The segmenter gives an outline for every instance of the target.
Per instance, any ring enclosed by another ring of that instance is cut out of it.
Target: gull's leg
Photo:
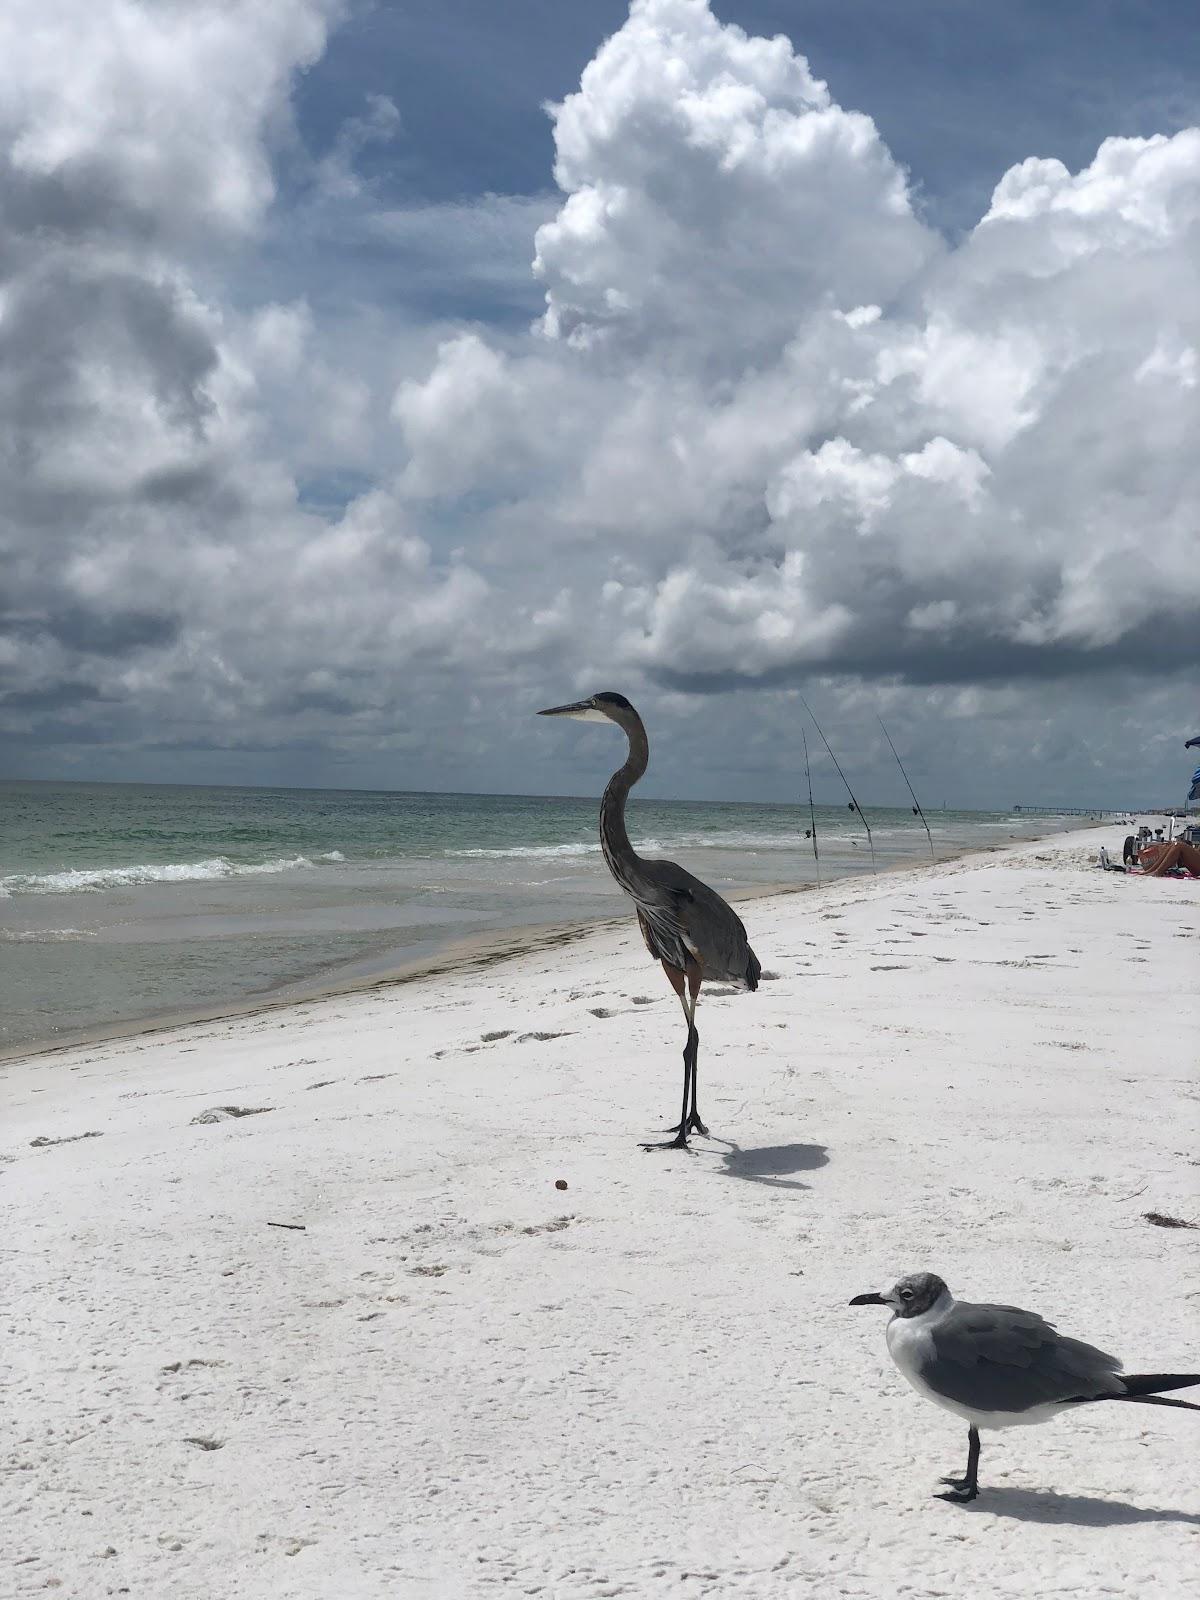
[[[968,1503],[978,1496],[978,1466],[980,1454],[980,1437],[976,1427],[971,1425],[968,1432],[969,1442],[968,1462],[965,1477],[961,1479],[945,1477],[940,1480],[951,1486],[950,1491],[936,1496],[951,1503]]]

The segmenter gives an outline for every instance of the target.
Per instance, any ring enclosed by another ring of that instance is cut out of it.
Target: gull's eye
[[[905,1288],[899,1291],[900,1298],[905,1301],[910,1301],[913,1297],[913,1290]]]

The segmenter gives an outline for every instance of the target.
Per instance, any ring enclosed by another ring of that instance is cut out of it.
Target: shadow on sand
[[[1123,1501],[1084,1495],[1059,1494],[1052,1491],[1036,1491],[1007,1487],[984,1487],[978,1499],[963,1509],[974,1515],[992,1514],[1035,1523],[1092,1526],[1120,1526],[1154,1522],[1176,1523],[1200,1527],[1200,1514],[1159,1507],[1142,1507]]]
[[[801,1190],[811,1187],[792,1178],[795,1173],[817,1170],[828,1163],[829,1157],[825,1146],[801,1144],[786,1144],[745,1149],[732,1144],[722,1157],[724,1171],[731,1176],[774,1188]]]

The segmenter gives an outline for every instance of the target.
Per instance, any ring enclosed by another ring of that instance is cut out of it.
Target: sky
[[[897,803],[906,793],[877,721],[882,716],[929,804],[1127,804],[1182,799],[1193,765],[1182,743],[1200,727],[1200,37],[1190,5],[1163,3],[707,0],[409,0],[12,0],[0,13],[0,775],[590,794],[621,757],[617,734],[534,720],[537,708],[606,688],[633,698],[651,730],[649,794],[791,800],[802,781],[802,694],[812,702],[863,802]],[[819,799],[838,796],[825,760],[813,768]]]

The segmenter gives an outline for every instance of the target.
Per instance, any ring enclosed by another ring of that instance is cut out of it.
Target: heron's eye
[[[905,1288],[899,1291],[901,1299],[907,1302],[913,1298],[913,1290]]]

